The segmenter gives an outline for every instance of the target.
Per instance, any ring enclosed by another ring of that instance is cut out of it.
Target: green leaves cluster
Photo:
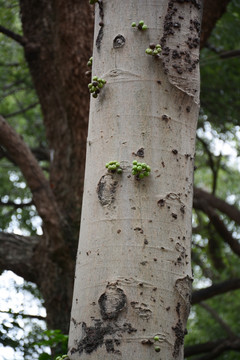
[[[136,176],[138,179],[142,179],[150,175],[151,170],[150,166],[149,166],[145,163],[141,163],[136,160],[133,161],[132,170],[132,174]]]
[[[89,0],[89,3],[92,5],[97,3],[99,1],[97,0]]]
[[[89,91],[95,99],[96,98],[97,98],[100,91],[106,83],[106,80],[99,78],[96,76],[94,76],[92,82],[88,84]]]

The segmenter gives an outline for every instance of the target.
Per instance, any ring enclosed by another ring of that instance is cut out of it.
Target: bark
[[[185,328],[190,305],[191,281],[190,247],[191,241],[192,183],[195,136],[199,105],[199,69],[200,7],[197,1],[193,3],[163,0],[157,4],[153,0],[146,2],[125,0],[120,2],[104,2],[96,5],[95,32],[93,58],[93,74],[108,81],[97,98],[91,98],[85,181],[80,238],[78,252],[69,344],[69,359],[102,359],[106,357],[113,359],[119,355],[125,359],[159,359],[159,352],[162,359],[182,359]],[[148,178],[136,179],[131,172],[131,164],[134,159],[151,165],[152,173]],[[104,163],[114,159],[119,160],[124,174],[107,173]],[[145,50],[150,43],[161,43],[163,50],[160,57],[146,55]],[[132,21],[143,19],[149,28],[145,32],[131,26]],[[156,334],[160,339],[154,344],[153,338]],[[188,41],[189,37],[196,40],[192,43]],[[105,25],[100,27],[101,20]]]

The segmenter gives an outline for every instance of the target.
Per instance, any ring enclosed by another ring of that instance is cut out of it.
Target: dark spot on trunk
[[[112,339],[108,339],[105,341],[105,345],[107,352],[114,352],[114,344]]]
[[[102,318],[105,320],[108,319],[116,319],[121,311],[126,307],[126,296],[123,291],[123,290],[119,288],[115,285],[108,285],[106,291],[100,297],[98,301]]]
[[[114,194],[115,194],[118,182],[115,180],[111,174],[107,174],[107,175],[102,176],[98,184],[97,189],[98,198],[102,206],[109,205],[115,200]]]
[[[157,203],[160,207],[163,207],[165,204],[165,200],[164,199],[160,199]]]
[[[178,150],[174,149],[173,148],[172,153],[176,155],[177,153],[178,155]]]
[[[152,340],[148,339],[144,339],[140,342],[144,345],[152,345],[154,342]]]
[[[120,34],[119,34],[114,38],[113,43],[113,48],[119,48],[124,46],[126,40],[125,40],[124,36],[123,36]]]
[[[184,342],[185,331],[183,329],[181,320],[179,319],[175,327],[172,327],[173,330],[175,334],[175,338],[174,349],[172,356],[176,358],[179,355],[180,349]]]
[[[144,148],[141,148],[135,153],[132,154],[139,157],[142,157],[143,159],[144,155]]]
[[[104,30],[103,32],[103,27],[100,27],[96,40],[96,46],[98,50],[100,50],[102,38],[103,38],[103,34]]]

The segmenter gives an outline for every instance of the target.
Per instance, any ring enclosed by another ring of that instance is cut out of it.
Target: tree
[[[20,1],[22,18],[23,36],[20,21],[15,21],[18,8],[14,2],[5,4],[2,0],[2,44],[1,54],[8,54],[1,61],[2,96],[1,111],[7,121],[23,138],[19,140],[17,136],[9,138],[10,131],[6,132],[1,147],[1,165],[4,170],[1,174],[1,229],[8,233],[1,233],[1,269],[10,269],[37,284],[44,298],[48,314],[48,328],[60,328],[66,333],[68,327],[72,293],[72,284],[80,214],[81,185],[83,181],[84,158],[88,102],[87,83],[91,80],[85,76],[86,63],[91,54],[92,9],[86,1],[81,4],[67,3],[35,2]],[[237,50],[237,43],[233,42],[235,29],[231,33],[231,42],[227,37],[228,31],[218,27],[216,37],[207,44],[204,61],[208,62],[209,56],[219,59],[220,76],[216,77],[216,85],[211,93],[205,88],[210,86],[207,80],[213,78],[214,74],[210,67],[205,65],[203,75],[205,80],[203,88],[204,110],[203,115],[207,113],[213,126],[227,136],[225,129],[229,132],[229,124],[238,124],[236,112],[229,112],[233,107],[228,108],[228,121],[220,122],[225,104],[236,104],[237,92],[232,91],[229,84],[228,93],[232,95],[227,99],[221,95],[221,108],[213,105],[218,103],[214,98],[215,88],[219,87],[227,64],[228,75],[232,73],[231,84],[236,80],[236,67],[230,57],[223,62],[224,51]],[[226,159],[222,156],[220,161],[215,157],[209,143],[204,139],[205,145],[198,145],[197,150],[200,154],[196,175],[197,185],[211,191],[210,186],[206,187],[207,180],[201,169],[206,169],[206,161],[210,164],[207,171],[218,177],[217,191],[212,199],[211,207],[223,217],[225,226],[232,233],[232,223],[236,218],[231,215],[239,210],[234,206],[229,207],[225,200],[231,193],[226,187],[224,178],[230,179],[229,174],[220,169],[227,169]],[[204,45],[217,19],[224,13],[227,2],[208,1],[205,5],[203,16],[202,46]],[[196,227],[194,232],[200,229],[203,237],[208,239],[211,244],[221,244],[221,255],[229,254],[224,235],[208,237],[208,220],[203,210],[197,210]],[[194,260],[193,265],[197,264],[196,269],[200,266],[204,274],[210,274],[209,266],[212,252],[206,253],[205,249],[196,242],[193,249]],[[214,268],[211,278],[213,283],[239,277],[236,268],[237,260],[231,261],[228,255],[227,266],[225,261],[225,270],[221,273]],[[43,170],[45,177],[42,182],[32,173],[27,171],[30,158],[19,160],[19,152],[29,154],[23,146],[27,144],[37,159],[40,166],[37,170]],[[36,227],[28,220],[37,213],[43,218],[43,235],[37,235]],[[18,219],[20,226],[25,232],[21,236],[9,235],[11,219]],[[34,195],[34,207],[32,199],[36,184],[41,185],[43,197]],[[237,186],[238,173],[231,171],[231,184]],[[25,180],[19,169],[19,165],[27,177],[29,187],[21,188]],[[233,1],[232,13],[237,14],[237,2]],[[209,205],[210,198],[205,190],[205,204]],[[203,126],[206,122],[201,114],[199,126]],[[195,194],[196,203],[201,199],[202,193]],[[215,207],[219,198],[223,201],[222,206]],[[56,250],[55,243],[62,243],[62,248]],[[22,54],[22,48],[26,54],[27,66]],[[48,202],[49,195],[54,197],[55,202]],[[41,105],[43,116],[39,112],[38,100]],[[30,68],[33,84],[29,76],[28,67]],[[6,126],[1,121],[1,131]],[[37,89],[37,99],[33,87]],[[44,118],[44,127],[40,121]],[[17,151],[10,152],[17,146]],[[220,63],[226,64],[220,68]],[[22,236],[27,232],[28,237]]]
[[[182,359],[185,329],[190,305],[192,275],[190,257],[194,154],[195,137],[199,106],[199,55],[201,7],[199,2],[189,3],[163,1],[156,7],[155,1],[141,2],[122,1],[113,5],[109,2],[99,4],[99,15],[96,14],[92,73],[106,80],[106,84],[97,97],[91,101],[82,218],[77,263],[70,336],[70,358],[76,359],[80,357],[105,358],[106,352],[137,359],[158,358],[169,359]],[[117,173],[116,166],[110,162],[108,175],[104,169],[105,163],[116,158],[120,163],[121,175]],[[148,176],[150,169],[145,167],[145,161],[153,168],[149,177],[144,177],[144,170]],[[136,28],[131,28],[131,21],[140,21]],[[154,336],[158,338],[154,352],[153,340]],[[92,84],[96,87],[98,82],[93,76]],[[164,16],[162,9],[166,9]]]

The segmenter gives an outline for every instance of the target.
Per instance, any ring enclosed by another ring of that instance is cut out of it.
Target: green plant
[[[131,26],[134,27],[136,27],[140,30],[147,30],[148,28],[148,27],[145,23],[144,25],[144,21],[142,20],[140,20],[137,26],[136,22],[132,22]]]
[[[145,50],[146,54],[154,56],[159,56],[160,52],[161,54],[162,49],[160,44],[156,44],[156,45],[151,43],[149,46],[150,47]]]
[[[89,0],[90,5],[91,4],[94,4],[98,2],[98,0]]]
[[[136,160],[133,161],[132,170],[132,174],[136,176],[137,179],[142,179],[150,175],[151,170],[150,166],[149,166],[145,163],[141,163]]]
[[[121,174],[123,170],[122,169],[120,166],[120,163],[116,161],[111,161],[107,163],[105,164],[107,165],[105,165],[109,172],[115,173],[116,171],[119,174]]]
[[[94,76],[92,82],[88,84],[89,92],[93,94],[91,95],[95,98],[97,98],[97,97],[100,92],[100,91],[106,83],[106,80],[99,78],[96,76]]]

